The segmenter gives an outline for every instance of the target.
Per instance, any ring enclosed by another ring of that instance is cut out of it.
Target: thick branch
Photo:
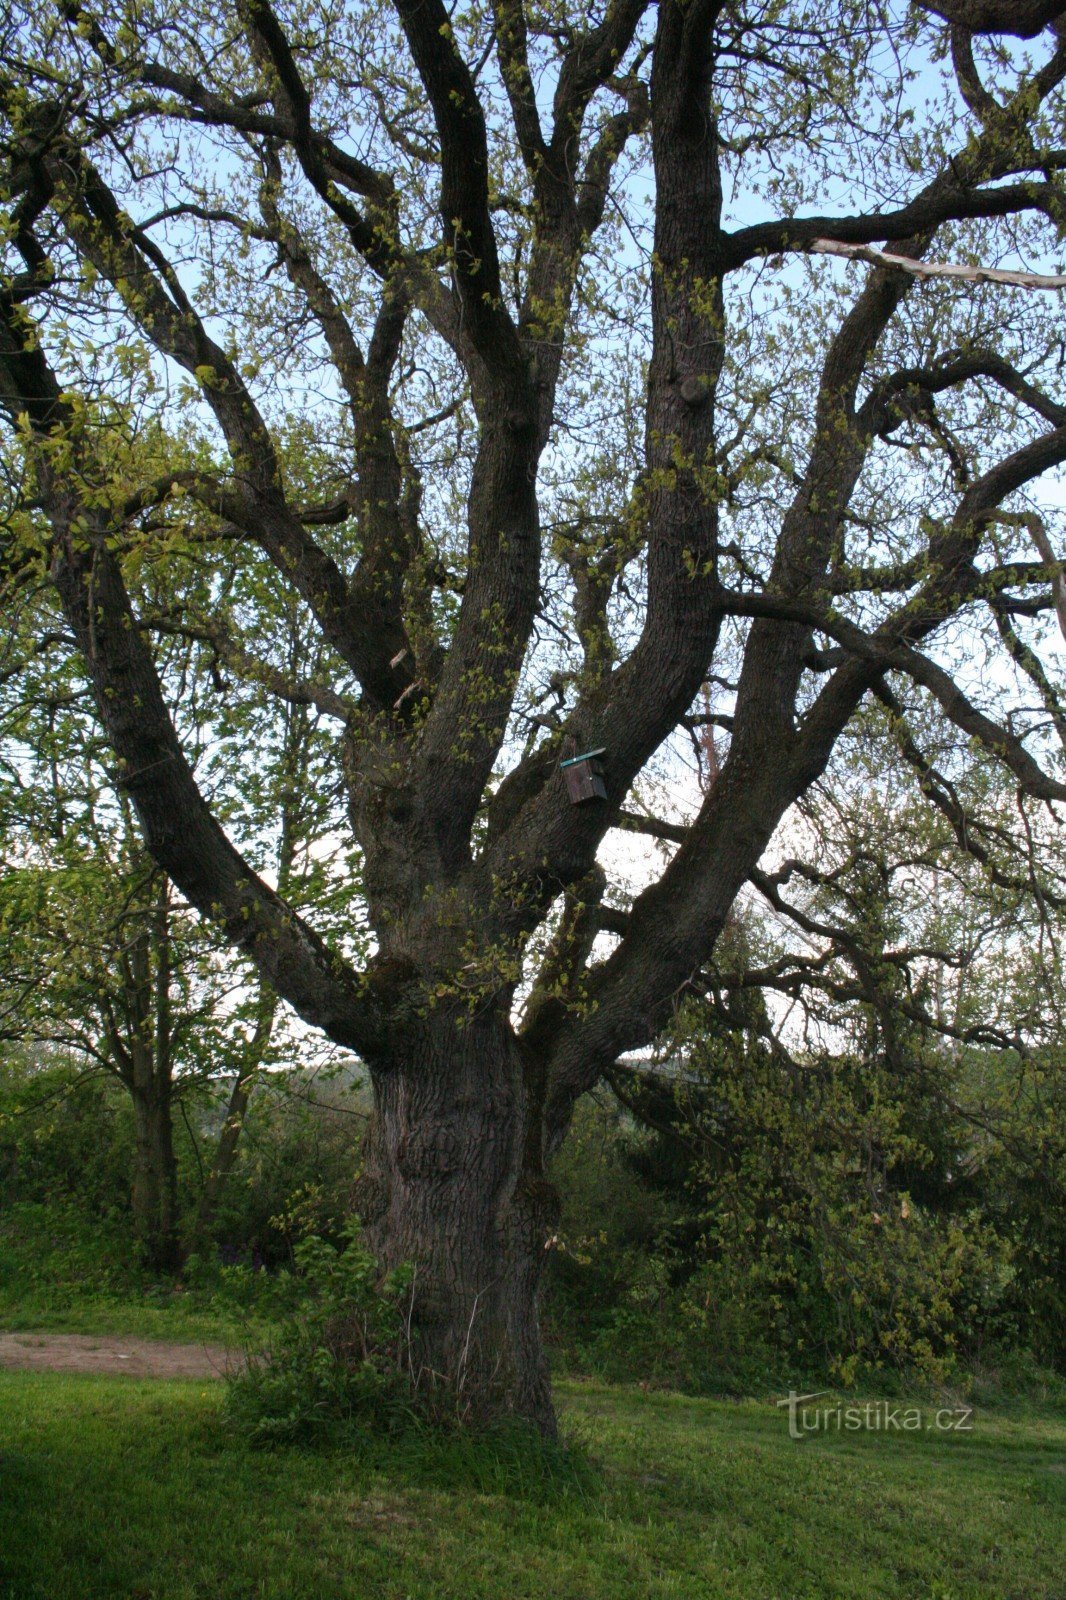
[[[357,676],[374,705],[387,711],[412,680],[403,658],[408,643],[394,608],[371,586],[350,585],[335,561],[317,545],[285,500],[279,464],[270,434],[234,364],[210,336],[159,251],[136,230],[128,227],[109,189],[85,157],[63,150],[49,166],[63,220],[75,243],[115,289],[154,345],[196,379],[221,428],[240,476],[227,495],[227,516],[256,541],[312,608],[329,642]]]
[[[203,915],[221,924],[230,940],[245,951],[268,981],[308,1020],[348,1047],[364,1051],[376,1045],[380,1026],[372,999],[353,972],[253,872],[222,831],[203,799],[175,732],[154,667],[135,621],[119,566],[108,545],[109,531],[98,508],[83,506],[51,466],[56,449],[77,448],[78,428],[39,347],[30,344],[9,307],[0,321],[0,404],[14,427],[22,415],[30,416],[40,493],[54,530],[52,577],[65,614],[87,666],[100,719],[120,764],[119,781],[135,805],[146,845],[158,863]]]
[[[1021,38],[1032,38],[1057,19],[1066,19],[1066,11],[1059,0],[918,0],[924,9],[971,33],[1009,35]]]
[[[396,7],[416,65],[432,105],[441,145],[440,211],[445,241],[450,255],[470,337],[491,378],[495,397],[510,407],[520,401],[529,379],[516,331],[503,303],[497,244],[489,207],[489,164],[485,118],[469,69],[460,54],[443,0],[396,0]]]

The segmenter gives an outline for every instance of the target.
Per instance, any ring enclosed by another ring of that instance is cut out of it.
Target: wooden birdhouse
[[[560,764],[566,783],[570,802],[575,805],[596,799],[607,799],[607,793],[603,778],[603,769],[600,758],[606,754],[604,747],[565,759]]]

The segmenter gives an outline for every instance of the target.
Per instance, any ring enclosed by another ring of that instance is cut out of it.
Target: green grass
[[[53,1291],[35,1286],[0,1285],[0,1331],[37,1331],[157,1339],[170,1341],[237,1346],[260,1337],[268,1323],[262,1318],[235,1309],[205,1304],[198,1296],[149,1287],[140,1299],[128,1290],[114,1294],[103,1292],[74,1294],[60,1289]]]
[[[0,1331],[38,1331],[106,1336],[116,1335],[232,1345],[260,1339],[270,1322],[271,1279],[244,1269],[219,1269],[212,1281],[202,1281],[189,1288],[156,1281],[136,1266],[134,1243],[126,1228],[118,1223],[84,1218],[71,1203],[23,1203],[0,1209]]]
[[[111,1296],[105,1293],[78,1297],[45,1291],[13,1289],[7,1294],[0,1285],[0,1331],[40,1331],[107,1336],[123,1336],[198,1343],[241,1344],[246,1327],[236,1314],[224,1315],[212,1308],[190,1307],[182,1294],[172,1298],[147,1294],[143,1301],[134,1300],[127,1294]]]
[[[968,1436],[845,1434],[790,1441],[782,1414],[767,1403],[727,1404],[570,1382],[560,1388],[566,1426],[578,1433],[596,1468],[551,1483],[486,1449],[401,1442],[391,1449],[254,1452],[230,1437],[218,1386],[0,1372],[0,1594],[7,1600],[408,1600],[661,1600],[805,1600],[844,1596],[849,1600],[1049,1600],[1062,1595],[1066,1553],[1055,1541],[1062,1526],[1066,1425],[1048,1415],[980,1415]]]

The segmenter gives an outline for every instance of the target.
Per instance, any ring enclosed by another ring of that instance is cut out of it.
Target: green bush
[[[92,1216],[72,1197],[60,1195],[51,1200],[27,1200],[6,1204],[0,1211],[0,1290],[12,1301],[19,1292],[62,1305],[87,1295],[140,1293],[149,1281],[138,1266],[132,1231],[126,1218]]]
[[[382,1278],[376,1263],[362,1242],[357,1225],[348,1224],[340,1248],[317,1235],[303,1239],[294,1249],[299,1298],[264,1351],[250,1352],[246,1367],[228,1380],[228,1412],[239,1430],[255,1443],[312,1442],[338,1431],[393,1432],[418,1416],[418,1400],[408,1375],[406,1317],[411,1275],[402,1268]]]
[[[924,1052],[916,1039],[905,1067],[874,1054],[810,1055],[790,1063],[744,1030],[714,1033],[705,1020],[682,1042],[688,1071],[671,1079],[632,1076],[620,1086],[629,1109],[586,1105],[558,1162],[564,1209],[547,1276],[548,1324],[561,1363],[616,1381],[639,1380],[705,1393],[749,1393],[790,1384],[853,1383],[872,1373],[940,1383],[1028,1351],[1038,1367],[1062,1360],[1063,1173],[1061,1123],[1053,1114],[1047,1078],[1028,1091],[1022,1064],[985,1053],[956,1060]],[[1011,1110],[996,1139],[969,1124],[955,1106],[973,1094],[1000,1080]]]
[[[114,1080],[101,1072],[87,1073],[81,1063],[13,1050],[0,1061],[0,1204],[8,1205],[18,1201],[50,1202],[69,1197],[85,1215],[97,1218],[115,1217],[129,1209],[129,1175],[132,1163],[133,1130],[126,1097]]]
[[[256,1088],[242,1132],[235,1167],[225,1188],[212,1231],[212,1239],[225,1263],[242,1262],[270,1268],[292,1267],[297,1242],[313,1233],[341,1244],[361,1171],[361,1146],[366,1107],[360,1087],[339,1081],[308,1081],[300,1072],[270,1074]]]

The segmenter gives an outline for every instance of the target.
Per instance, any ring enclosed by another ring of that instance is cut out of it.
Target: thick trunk
[[[368,1188],[364,1213],[371,1245],[386,1268],[408,1263],[414,1268],[410,1325],[412,1370],[419,1383],[438,1390],[461,1417],[480,1422],[515,1414],[554,1436],[555,1421],[538,1320],[538,1291],[546,1239],[555,1219],[555,1196],[541,1171],[536,1096],[519,1047],[506,1021],[495,1015],[453,1018],[438,1012],[406,1029],[394,1064],[374,1071],[376,1116],[368,1146]]]
[[[132,1204],[135,1226],[145,1261],[155,1272],[176,1272],[180,1262],[177,1228],[176,1164],[173,1145],[170,1095],[152,1090],[134,1090],[135,1147]]]

